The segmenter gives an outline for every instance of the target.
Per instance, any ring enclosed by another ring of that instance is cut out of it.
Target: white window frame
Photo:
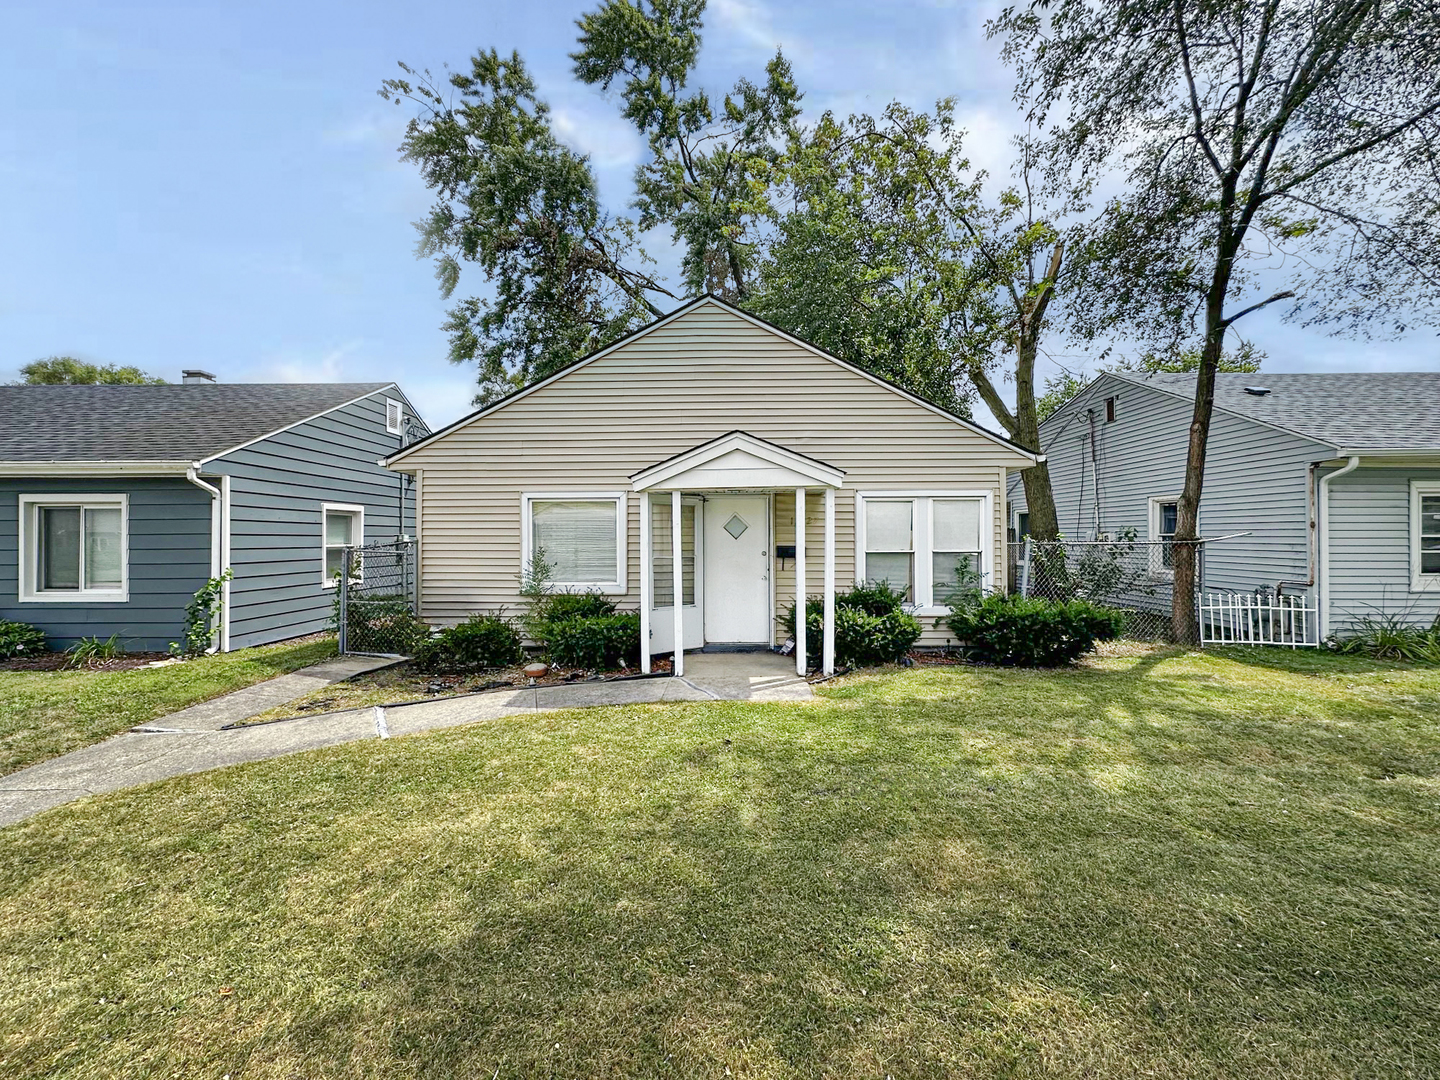
[[[628,540],[628,495],[622,491],[563,491],[559,492],[523,492],[521,496],[521,554],[520,573],[523,578],[532,560],[534,527],[531,507],[534,502],[565,501],[610,502],[616,506],[616,575],[612,581],[579,582],[558,580],[550,582],[550,590],[560,592],[597,592],[609,595],[623,595],[627,592]]]
[[[868,580],[866,564],[865,505],[867,500],[912,501],[912,573],[914,602],[905,606],[906,610],[918,616],[944,616],[950,613],[950,607],[935,602],[933,576],[933,518],[930,501],[937,499],[975,499],[983,502],[980,579],[982,591],[993,588],[994,574],[995,491],[991,489],[922,490],[858,490],[855,495],[855,553],[856,581],[861,582]]]
[[[1410,480],[1410,510],[1409,531],[1411,592],[1423,592],[1440,591],[1440,574],[1421,572],[1421,501],[1424,496],[1440,497],[1440,480]]]
[[[55,493],[51,494],[21,494],[18,499],[19,519],[18,542],[18,601],[24,603],[123,603],[129,600],[128,493]],[[83,509],[119,509],[121,514],[121,584],[119,588],[85,588],[84,583],[84,543],[82,534],[80,587],[74,590],[46,590],[39,588],[38,574],[39,562],[39,510],[48,507],[79,507]]]
[[[352,530],[352,539],[359,538],[350,545],[335,545],[356,547],[363,546],[365,533],[364,528],[365,506],[356,504],[321,503],[320,538],[320,575],[322,588],[337,588],[338,580],[329,577],[327,570],[327,555],[330,547],[328,543],[327,518],[330,512],[348,513],[357,518],[356,526]],[[363,582],[363,565],[358,573],[351,577],[352,584]]]
[[[399,435],[403,434],[404,420],[405,416],[403,403],[387,396],[384,400],[385,406],[385,421],[386,431],[391,434]],[[392,407],[396,416],[393,425],[391,421]]]
[[[1161,528],[1161,507],[1166,504],[1175,504],[1177,509],[1177,530],[1178,528],[1178,510],[1179,496],[1151,496],[1148,502],[1147,540],[1150,541],[1150,571],[1153,576],[1164,579],[1173,579],[1173,567],[1164,566]]]

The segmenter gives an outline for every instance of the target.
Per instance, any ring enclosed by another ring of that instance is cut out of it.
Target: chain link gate
[[[338,649],[341,654],[393,656],[412,654],[428,635],[428,630],[417,616],[416,542],[412,539],[399,540],[345,548],[335,598],[334,622],[338,633]]]
[[[1085,599],[1125,612],[1124,637],[1152,641],[1167,640],[1170,634],[1173,590],[1173,550],[1176,542],[1123,539],[1041,541],[1027,538],[1016,566],[1016,590],[1023,595],[1055,601]],[[1203,578],[1205,539],[1191,542],[1197,546],[1196,594],[1190,601],[1197,604]]]

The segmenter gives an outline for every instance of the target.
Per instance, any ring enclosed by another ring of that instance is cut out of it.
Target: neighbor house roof
[[[1440,372],[1296,373],[1258,373],[1218,373],[1215,396],[1216,407],[1353,452],[1440,450]],[[1194,393],[1195,374],[1164,373],[1150,374],[1110,373],[1121,380],[1150,386],[1191,399]],[[1247,393],[1246,387],[1270,391],[1263,394]]]
[[[32,385],[0,387],[0,463],[200,461],[394,385],[380,382],[303,384]]]

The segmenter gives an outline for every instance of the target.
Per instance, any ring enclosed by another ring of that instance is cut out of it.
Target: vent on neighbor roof
[[[1243,388],[1245,393],[1253,396],[1262,397],[1271,393],[1270,388],[1264,387],[1247,387]]]

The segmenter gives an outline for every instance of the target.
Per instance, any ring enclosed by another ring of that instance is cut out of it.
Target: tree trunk
[[[1047,463],[1041,462],[1034,467],[1024,470],[1021,475],[1024,486],[1029,517],[1029,533],[1035,540],[1054,540],[1059,538],[1059,526],[1052,486]]]
[[[1223,251],[1207,298],[1205,338],[1197,377],[1184,486],[1177,508],[1177,525],[1172,555],[1173,577],[1171,632],[1176,643],[1191,646],[1200,644],[1200,630],[1195,600],[1198,577],[1199,550],[1198,539],[1198,512],[1202,494],[1209,429],[1213,412],[1215,384],[1224,339],[1223,305],[1229,282],[1229,268],[1234,253]]]

